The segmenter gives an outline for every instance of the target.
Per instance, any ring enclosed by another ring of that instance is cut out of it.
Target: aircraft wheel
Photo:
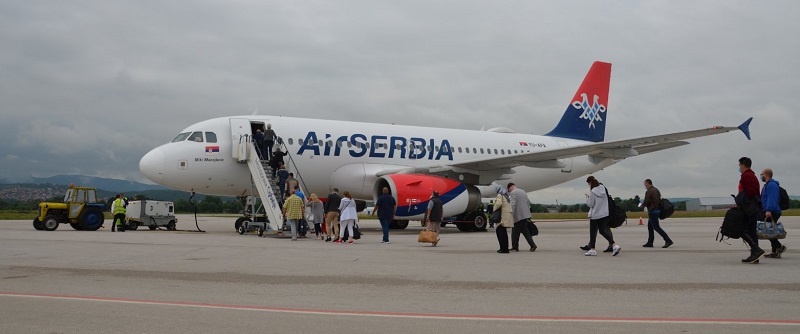
[[[470,223],[454,223],[459,231],[465,232],[472,231],[474,226]]]
[[[407,220],[392,220],[390,223],[390,229],[404,229],[408,227],[409,221]]]
[[[44,226],[42,222],[37,218],[34,218],[33,221],[33,227],[37,230],[44,230]]]
[[[55,216],[47,215],[42,223],[44,230],[49,231],[53,231],[57,229],[59,225],[59,221],[58,220]]]
[[[479,214],[474,218],[472,227],[474,231],[486,231],[487,227],[487,222],[485,218],[482,214]]]
[[[246,221],[250,221],[249,218],[243,217],[239,217],[236,221],[234,225],[235,230],[239,231],[238,230],[239,228],[242,224],[242,223]]]

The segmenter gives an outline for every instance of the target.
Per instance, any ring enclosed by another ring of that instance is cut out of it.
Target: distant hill
[[[12,180],[0,180],[0,184],[36,184],[41,185],[45,184],[62,185],[74,184],[80,186],[92,187],[105,190],[113,193],[139,191],[156,190],[169,190],[171,189],[158,185],[152,185],[132,181],[116,179],[77,175],[57,175],[52,177],[42,178],[35,178]]]

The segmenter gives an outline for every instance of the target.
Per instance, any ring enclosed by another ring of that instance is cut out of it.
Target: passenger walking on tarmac
[[[765,182],[762,190],[761,199],[764,212],[765,221],[778,222],[782,214],[780,206],[780,185],[778,181],[773,178],[773,171],[768,168],[762,171],[761,176],[761,180]],[[768,258],[781,258],[783,253],[787,250],[786,246],[781,244],[777,238],[769,239],[770,240],[772,252],[764,256]]]
[[[433,242],[431,246],[434,247],[437,245],[440,240],[439,236],[441,225],[443,218],[443,203],[439,197],[438,191],[433,191],[427,207],[426,216],[426,229],[433,231],[436,235],[436,241]]]
[[[324,208],[323,204],[315,193],[310,194],[310,201],[306,205],[309,209],[310,212],[306,218],[307,221],[313,224],[315,232],[317,238],[324,239],[324,236],[321,232],[321,225],[324,221]]]
[[[495,184],[495,188],[497,196],[494,200],[492,208],[495,211],[500,210],[501,214],[500,220],[497,224],[496,233],[500,249],[496,251],[499,253],[509,253],[509,243],[507,229],[509,227],[513,227],[513,211],[507,189],[498,184]]]
[[[507,188],[509,192],[510,202],[512,206],[514,226],[512,229],[512,250],[519,252],[519,238],[521,233],[525,238],[530,247],[530,252],[534,252],[537,248],[537,246],[533,240],[528,226],[528,222],[531,217],[530,206],[530,202],[526,192],[520,188],[516,187],[515,183],[508,183]]]
[[[286,170],[284,165],[280,165],[279,170],[278,168],[277,174],[279,190],[280,193],[278,197],[283,198],[286,196],[286,190],[285,192],[287,179],[289,178],[289,172]]]
[[[261,161],[262,160],[267,160],[267,159],[263,153],[263,147],[264,135],[261,129],[257,129],[255,134],[254,137],[254,141],[256,148],[257,153]]]
[[[348,243],[353,245],[354,241],[353,237],[355,232],[353,231],[357,218],[356,204],[348,191],[344,191],[344,195],[338,208],[341,213],[341,217],[340,220],[342,225],[340,228],[340,233],[339,237],[334,243],[340,244],[344,242],[344,237],[345,229],[347,229],[349,239]]]
[[[283,213],[287,220],[290,226],[291,231],[291,235],[292,241],[296,241],[298,237],[298,225],[303,218],[304,208],[305,207],[302,199],[300,199],[297,195],[293,194],[287,198],[283,205]]]
[[[120,193],[116,195],[116,199],[112,203],[111,210],[114,216],[114,220],[112,224],[112,233],[118,228],[119,232],[124,232],[125,230],[126,207],[124,195]]]
[[[659,222],[661,197],[660,191],[655,187],[653,185],[651,179],[647,179],[643,181],[646,189],[647,189],[643,201],[639,206],[647,208],[648,214],[648,240],[642,247],[653,247],[654,239],[654,230],[662,237],[665,242],[664,246],[661,248],[667,248],[674,244],[673,242],[664,230],[660,226]]]
[[[617,256],[622,248],[614,242],[612,233],[609,224],[609,206],[608,195],[605,186],[601,183],[593,176],[588,176],[587,181],[590,187],[590,193],[585,195],[587,204],[590,208],[588,216],[590,220],[590,240],[588,246],[588,251],[584,254],[587,256],[597,256],[595,248],[596,238],[598,231],[608,242],[611,246],[612,252],[612,256]]]
[[[382,194],[378,199],[372,214],[373,218],[377,214],[380,222],[383,234],[382,243],[389,244],[389,229],[391,222],[394,218],[397,205],[396,201],[389,191],[389,187],[382,187]]]
[[[272,157],[274,144],[277,137],[274,131],[272,128],[271,124],[267,124],[267,128],[264,134],[263,141],[263,153],[265,157],[264,159],[269,159]]]
[[[751,168],[752,164],[752,160],[746,156],[739,159],[739,170],[741,174],[738,189],[739,193],[744,192],[747,201],[756,206],[761,205],[761,198],[758,179]],[[750,246],[750,256],[742,260],[743,263],[758,263],[760,257],[764,255],[765,251],[759,247],[757,236],[757,225],[758,215],[762,215],[760,207],[756,214],[749,214],[747,209],[743,207],[745,214],[745,223],[742,240]]]
[[[342,198],[338,193],[338,189],[334,188],[330,194],[329,194],[325,203],[325,214],[326,232],[327,238],[325,239],[326,243],[331,241],[331,234],[338,240],[339,228],[339,219],[340,213],[339,208]]]
[[[294,174],[290,172],[286,181],[286,187],[285,192],[286,196],[287,196],[295,190],[299,185],[298,181],[294,178]]]

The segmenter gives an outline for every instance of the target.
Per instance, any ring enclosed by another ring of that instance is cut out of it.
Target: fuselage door
[[[231,150],[232,154],[232,158],[239,158],[239,153],[240,145],[239,145],[241,136],[245,135],[252,136],[250,120],[245,118],[230,118],[231,128],[231,138],[232,148]]]

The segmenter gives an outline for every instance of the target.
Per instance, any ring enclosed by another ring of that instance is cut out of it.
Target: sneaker
[[[621,250],[621,246],[617,245],[614,245],[612,248],[612,256],[617,256]]]
[[[435,247],[438,243],[440,240],[441,239],[437,237],[437,240],[432,243],[432,246]]]
[[[603,252],[609,253],[607,252],[613,252],[613,248],[612,246],[608,246]]]
[[[339,239],[336,240],[332,243],[336,244],[340,244],[343,242]]]
[[[390,244],[390,242],[389,241],[385,241],[385,244]]]
[[[325,240],[325,242],[330,242],[331,241],[331,237],[327,237]]]
[[[583,255],[588,256],[597,256],[597,254],[595,250],[591,249]]]
[[[747,258],[742,260],[742,262],[747,263],[757,263],[758,259],[766,253],[763,249],[758,249],[756,250],[751,250],[751,255]]]
[[[354,244],[354,242],[352,239],[348,241],[348,244]]]
[[[778,256],[779,259],[780,257],[787,249],[788,248],[784,245],[783,244],[777,252]]]

